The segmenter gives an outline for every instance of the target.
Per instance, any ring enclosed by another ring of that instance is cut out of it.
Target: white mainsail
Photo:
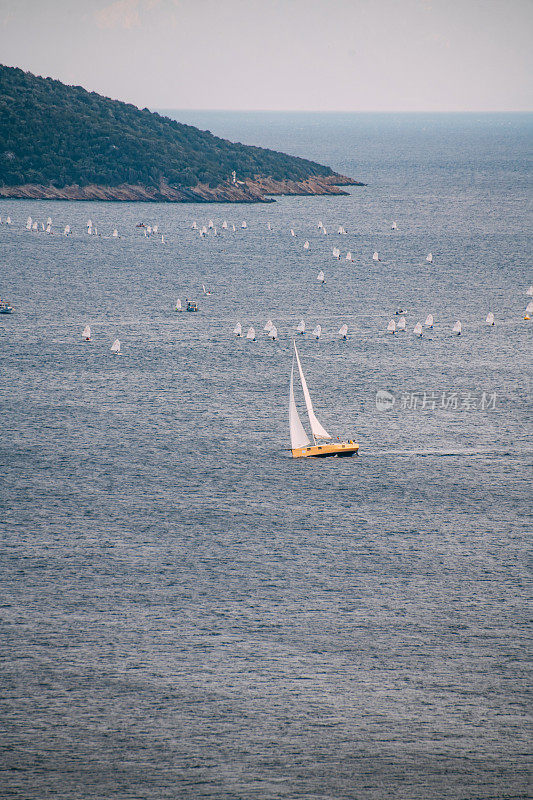
[[[275,326],[273,324],[268,333],[269,339],[270,337],[273,341],[274,340],[277,338],[277,330]]]
[[[248,331],[247,332],[246,338],[250,340],[255,340],[255,330],[253,327],[249,327]]]
[[[226,220],[224,220],[221,227],[225,230],[228,228],[228,224]]]
[[[310,445],[310,441],[301,422],[297,409],[294,396],[294,355],[291,370],[290,386],[289,409],[289,420],[290,432],[291,448],[294,449],[302,448]]]
[[[237,323],[233,331],[233,333],[236,335],[234,336],[240,337],[242,333],[242,328],[241,323]]]
[[[212,229],[214,227],[214,223],[212,219],[210,219],[208,223],[208,228]]]
[[[269,332],[273,326],[272,320],[270,319],[265,323],[264,327],[264,331]]]
[[[290,230],[291,236],[295,237],[295,233],[294,229],[291,228]]]
[[[462,330],[462,326],[460,321],[457,321],[454,325],[452,331],[454,333],[458,335],[460,335]]]
[[[396,230],[398,226],[397,225],[396,221],[395,220],[392,224],[392,230]]]
[[[111,351],[118,354],[121,352],[120,347],[121,349],[121,344],[119,340],[115,339],[111,347]]]
[[[349,250],[346,255],[346,261],[352,262],[353,260],[352,254]]]
[[[317,324],[312,333],[313,337],[314,335],[316,339],[319,340],[321,335],[321,325],[319,324]]]
[[[396,331],[396,324],[394,319],[391,319],[387,327],[387,332],[394,334]]]
[[[197,229],[198,225],[197,227],[197,222],[195,221],[194,220],[191,226],[192,229]]]
[[[32,218],[30,215],[27,220],[26,227],[27,230],[31,230],[32,226]]]
[[[413,330],[413,333],[421,337],[422,335],[422,326],[420,322],[418,322],[415,326]]]
[[[298,325],[297,328],[297,332],[300,334],[304,334],[305,332],[306,327],[305,325],[305,321],[302,319]]]
[[[68,236],[70,234],[71,230],[69,225],[66,225],[63,232],[65,236]]]
[[[181,299],[177,299],[175,309],[175,311],[182,311],[182,306]]]
[[[373,254],[373,260],[377,262],[377,261],[381,260],[379,258],[379,255],[377,251],[376,250]]]
[[[294,347],[301,383],[312,432],[314,438],[323,439],[332,439],[331,435],[326,431],[316,417],[313,408],[307,385],[298,354],[295,342],[294,343]]]
[[[6,223],[8,226],[12,224],[11,218],[12,217],[8,216],[6,218]]]
[[[533,285],[532,285],[527,289],[526,294],[527,296],[532,297],[533,297]],[[31,218],[30,219],[31,221]]]
[[[427,255],[426,260],[428,263],[432,263],[433,261],[433,257],[431,252]]]
[[[402,316],[399,320],[397,326],[397,331],[405,331],[406,329],[406,321],[405,317]]]
[[[91,330],[89,325],[86,325],[83,330],[82,334],[83,338],[87,341],[90,341],[91,334]]]
[[[116,229],[114,229],[112,234],[113,238],[118,238],[118,230]]]
[[[494,314],[491,312],[489,312],[486,319],[486,323],[490,325],[494,325]]]
[[[323,271],[321,270],[320,270],[317,276],[317,281],[323,284],[325,283],[325,276]]]
[[[247,228],[247,225],[246,221],[243,221],[241,225],[241,229],[242,227],[243,229]]]
[[[426,318],[425,323],[424,323],[426,327],[432,328],[433,327],[434,319],[432,314],[429,314]]]
[[[348,328],[346,324],[343,324],[340,329],[339,332],[339,336],[344,339],[348,338],[347,337]]]
[[[310,245],[309,246],[309,241],[306,240],[304,243],[303,248],[307,250],[308,250]]]

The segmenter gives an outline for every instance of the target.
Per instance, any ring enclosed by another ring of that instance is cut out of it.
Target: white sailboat
[[[241,337],[242,333],[242,328],[241,323],[237,323],[233,331],[234,335],[237,337]]]
[[[322,221],[319,221],[317,225],[318,229],[322,229],[323,228],[323,224]]]
[[[246,339],[249,340],[254,340],[255,342],[255,330],[253,327],[249,327],[249,328],[246,335]]]
[[[203,294],[207,296],[211,295],[211,291],[206,289],[205,285],[203,284],[202,283]]]
[[[71,232],[71,230],[70,225],[66,225],[63,232],[64,236],[69,236]]]
[[[296,237],[294,236],[296,235],[294,229],[291,228],[290,231],[292,237]]]
[[[428,263],[432,263],[433,261],[433,256],[431,252],[427,255],[426,260]]]
[[[228,228],[228,224],[226,220],[224,220],[221,227],[222,227],[223,230],[226,230]]]
[[[165,239],[163,233],[161,236],[161,242],[164,243],[165,243]]]
[[[91,330],[89,325],[86,325],[83,330],[82,335],[83,339],[86,341],[91,341]]]
[[[26,227],[27,230],[31,230],[32,228],[32,218],[30,215],[27,220]]]
[[[270,222],[268,222],[267,225],[267,229],[270,231],[272,231],[272,227]]]
[[[398,332],[402,332],[406,330],[406,321],[405,317],[402,316],[398,321],[397,326],[397,330]]]
[[[353,262],[353,259],[352,254],[349,250],[346,255],[346,261],[351,262]]]
[[[236,231],[236,227],[235,224],[232,224],[232,232],[235,232]]]
[[[212,219],[210,219],[208,223],[208,228],[211,229],[214,227],[214,223]]]
[[[340,329],[338,333],[338,334],[342,339],[346,340],[347,336],[348,328],[346,324],[343,324]]]
[[[8,216],[6,218],[6,223],[9,227],[12,223],[11,218],[12,217]]]
[[[533,285],[532,285],[527,289],[526,294],[527,296],[532,297],[533,297]],[[31,221],[31,218],[30,219]]]
[[[422,324],[419,322],[417,322],[413,330],[413,332],[414,334],[419,336],[420,338],[422,335]]]
[[[425,323],[424,323],[426,327],[431,328],[433,328],[434,319],[432,314],[429,314],[426,318]]]
[[[289,425],[292,457],[296,458],[305,457],[350,456],[358,452],[358,444],[352,441],[344,442],[326,443],[332,440],[331,436],[320,423],[315,414],[304,374],[301,365],[297,349],[294,342],[294,352],[291,370],[289,401]],[[296,405],[294,391],[294,367],[296,361],[312,434],[313,441],[312,445],[300,419]]]
[[[174,311],[177,312],[182,312],[183,310],[182,306],[181,299],[178,298],[176,302],[176,305]]]
[[[154,225],[156,226],[153,226],[153,233],[158,233],[158,225]]]
[[[111,347],[111,351],[114,353],[119,354],[121,353],[121,344],[119,340],[115,339]]]
[[[268,333],[268,337],[272,339],[272,340],[276,340],[278,335],[277,329],[273,324]]]
[[[462,325],[460,321],[456,321],[452,329],[452,332],[457,335],[461,335],[462,327]]]
[[[114,229],[112,235],[113,238],[118,238],[118,230],[116,229]]]
[[[398,228],[396,221],[393,221],[392,226],[392,230],[397,230],[397,226]]]
[[[394,319],[391,319],[387,327],[387,332],[390,333],[394,334],[396,331],[396,324]]]
[[[51,224],[48,224],[46,228],[46,233],[51,234]]]
[[[380,260],[379,255],[377,251],[375,251],[372,257],[375,262],[381,261]]]
[[[47,218],[47,222],[46,224],[51,226],[52,224],[52,219],[50,216]]]
[[[317,276],[317,281],[322,284],[325,284],[325,276],[323,271],[321,270],[320,270]]]
[[[321,325],[319,324],[317,324],[312,333],[313,336],[318,340],[320,339],[321,333]]]
[[[494,314],[491,312],[489,312],[486,318],[486,324],[493,326],[494,326],[495,322]]]
[[[269,320],[265,323],[263,330],[268,333],[272,328],[273,327],[273,323],[271,319],[267,319]]]
[[[243,221],[241,225],[242,230],[247,228],[247,224],[246,221]]]
[[[297,328],[297,332],[302,335],[304,334],[306,329],[305,323],[306,322],[302,319],[298,325]]]
[[[332,252],[334,257],[338,260],[340,259],[340,249],[335,247],[333,247]]]
[[[303,245],[303,249],[308,250],[310,246],[309,241],[306,240]]]
[[[197,227],[197,222],[195,221],[194,220],[191,226],[192,229],[197,229],[198,225]]]

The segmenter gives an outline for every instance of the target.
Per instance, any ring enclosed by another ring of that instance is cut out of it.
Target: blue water
[[[13,316],[0,316],[1,408],[1,564],[0,783],[3,798],[82,800],[149,798],[357,800],[514,800],[528,796],[528,671],[531,503],[531,324],[523,320],[532,275],[529,195],[532,116],[250,115],[189,112],[175,116],[226,137],[314,158],[369,184],[344,197],[282,198],[269,205],[155,205],[2,201],[0,235],[0,294],[16,306]],[[361,454],[354,459],[292,460],[288,451],[287,399],[293,329],[303,315],[310,330],[320,322],[323,338],[299,337],[300,354],[319,418],[332,433],[358,438]],[[43,222],[50,214],[56,234],[71,224],[72,237],[25,231],[27,215]],[[405,309],[408,331],[393,337],[384,332],[398,305]],[[256,326],[257,342],[237,341],[231,333],[236,322]],[[198,299],[200,314],[173,314],[176,297]],[[213,219],[221,236],[201,239],[189,226]],[[379,412],[374,398],[380,389],[393,393],[393,410]],[[430,312],[436,324],[419,339],[410,332]],[[139,221],[158,225],[167,243],[134,228]],[[268,341],[262,327],[270,316],[278,327],[279,341]],[[332,259],[332,246],[353,252],[354,264]],[[99,237],[84,233],[88,217],[98,226]],[[89,323],[94,341],[83,343],[80,330]],[[109,352],[114,337],[121,339],[123,355]],[[336,337],[342,322],[350,328],[347,342]],[[450,333],[457,318],[464,324],[461,338]],[[319,268],[327,273],[325,287],[315,281]],[[489,310],[497,317],[493,328],[483,322]]]

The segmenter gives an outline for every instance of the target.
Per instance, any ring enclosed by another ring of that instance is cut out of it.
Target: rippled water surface
[[[2,505],[0,725],[3,798],[86,800],[145,798],[428,800],[514,800],[528,796],[527,669],[531,451],[531,326],[523,318],[532,281],[528,193],[531,117],[425,117],[189,114],[176,116],[225,136],[314,158],[369,184],[338,198],[283,198],[269,205],[153,205],[2,201],[0,235],[0,294],[16,306],[13,316],[0,316]],[[331,433],[358,438],[361,454],[354,459],[292,460],[288,451],[287,401],[292,335],[300,318],[323,327],[323,338],[299,337],[300,354],[318,416]],[[55,234],[72,225],[72,237],[26,232],[27,215],[44,222],[50,214]],[[399,305],[406,311],[408,333],[390,336],[384,330]],[[174,314],[177,297],[198,299],[200,314]],[[256,326],[257,342],[232,337],[235,322]],[[221,235],[201,239],[190,225],[211,219]],[[374,398],[380,388],[393,394],[393,409],[379,412]],[[435,326],[419,340],[410,332],[432,312]],[[139,222],[158,225],[165,237],[143,238]],[[268,341],[262,327],[270,316],[279,330],[278,342]],[[97,225],[99,236],[84,233],[88,217]],[[94,341],[85,344],[80,331],[89,323]],[[122,341],[122,356],[109,352],[115,337]],[[349,326],[348,341],[336,337],[342,322]],[[483,322],[489,310],[497,317],[493,328]],[[325,287],[315,281],[319,268],[326,272]],[[459,318],[463,334],[450,333]]]

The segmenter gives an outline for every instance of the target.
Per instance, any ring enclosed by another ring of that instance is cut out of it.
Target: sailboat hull
[[[339,442],[335,443],[318,445],[311,445],[302,448],[292,449],[292,455],[294,458],[317,457],[327,457],[331,456],[344,457],[350,457],[358,453],[359,445],[354,442]]]

